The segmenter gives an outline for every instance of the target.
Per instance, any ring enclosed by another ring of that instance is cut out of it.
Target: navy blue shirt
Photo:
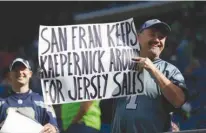
[[[58,127],[57,125],[56,116],[52,106],[51,106],[44,104],[43,99],[43,97],[36,93],[29,90],[28,92],[21,94],[16,93],[12,92],[12,93],[9,97],[2,99],[0,99],[0,123],[4,121],[5,120],[7,116],[7,112],[9,108],[12,108],[17,110],[21,113],[37,121],[41,124],[44,125],[48,123],[49,123],[57,127]]]

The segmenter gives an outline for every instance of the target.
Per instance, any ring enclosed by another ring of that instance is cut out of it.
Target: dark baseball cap
[[[25,67],[30,69],[31,71],[31,67],[29,61],[22,58],[18,58],[14,59],[9,68],[10,71],[12,71],[13,67],[18,63],[22,63]]]
[[[167,33],[171,32],[171,29],[169,25],[168,24],[157,19],[152,19],[147,21],[141,26],[141,27],[139,31],[140,32],[141,32],[145,29],[147,29],[153,27],[158,28],[156,29],[164,30],[165,33]]]

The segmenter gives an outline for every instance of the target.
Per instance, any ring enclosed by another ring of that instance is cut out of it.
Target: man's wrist
[[[71,123],[73,124],[77,123],[77,120],[75,119],[73,119]]]
[[[152,65],[149,70],[154,76],[157,72],[157,68],[153,65]]]
[[[155,79],[155,80],[158,84],[159,85],[161,90],[166,88],[171,82],[169,79],[167,79],[161,71],[155,67],[151,67],[151,73]]]
[[[56,131],[56,133],[60,133],[60,132],[57,126],[54,126],[54,127]]]

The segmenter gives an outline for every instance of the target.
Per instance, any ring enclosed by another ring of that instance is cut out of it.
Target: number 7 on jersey
[[[137,108],[137,97],[139,96],[135,95],[132,95],[134,96],[129,96],[129,102],[126,106],[126,109],[133,109],[133,110]]]

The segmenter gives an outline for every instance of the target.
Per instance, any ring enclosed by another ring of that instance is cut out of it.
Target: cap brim
[[[30,67],[25,63],[21,61],[17,60],[15,61],[14,61],[10,67],[10,71],[12,71],[14,66],[15,66],[16,63],[20,63],[24,65],[25,67],[30,69]]]
[[[165,31],[165,34],[167,34],[171,32],[171,29],[169,25],[163,22],[159,22],[161,23],[157,23],[153,25],[152,25],[149,27],[146,28],[156,27],[158,29]]]

